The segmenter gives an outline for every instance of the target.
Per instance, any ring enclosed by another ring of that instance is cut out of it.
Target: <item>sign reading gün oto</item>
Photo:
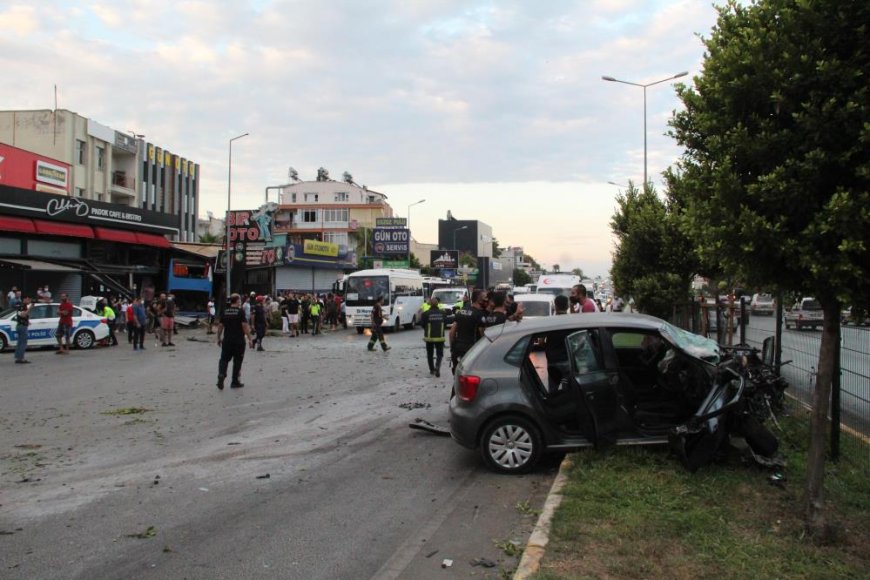
[[[373,248],[375,256],[382,256],[407,255],[410,249],[409,245],[410,235],[408,229],[375,228],[373,232]]]

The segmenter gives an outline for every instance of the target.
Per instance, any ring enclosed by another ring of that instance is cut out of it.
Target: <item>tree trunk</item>
[[[822,303],[824,318],[816,380],[812,397],[810,441],[807,460],[807,466],[805,526],[809,535],[815,539],[824,541],[828,530],[824,502],[823,486],[828,438],[828,417],[834,366],[835,340],[840,331],[839,308],[835,300]]]

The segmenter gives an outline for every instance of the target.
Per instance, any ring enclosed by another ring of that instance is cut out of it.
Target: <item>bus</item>
[[[410,330],[418,322],[417,315],[423,304],[423,277],[416,271],[401,269],[366,269],[349,274],[345,284],[345,306],[348,325],[355,327],[358,334],[362,334],[365,328],[371,327],[371,311],[377,297],[383,297],[384,327],[393,329],[397,331],[402,327]]]
[[[204,261],[200,262],[174,258],[170,260],[167,278],[166,292],[174,294],[176,298],[176,306],[179,312],[204,312],[212,292],[212,281],[210,273],[210,264]]]

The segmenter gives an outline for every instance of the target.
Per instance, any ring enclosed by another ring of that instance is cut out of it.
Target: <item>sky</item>
[[[58,105],[120,131],[144,134],[146,140],[200,164],[200,214],[226,211],[230,138],[250,133],[232,143],[232,209],[258,208],[267,187],[287,183],[291,166],[303,180],[314,180],[321,166],[336,180],[347,170],[356,182],[386,194],[396,216],[408,216],[410,203],[426,200],[410,209],[413,236],[422,243],[437,243],[437,223],[450,210],[457,219],[477,219],[490,225],[501,246],[519,246],[546,267],[581,268],[588,275],[607,275],[614,245],[609,225],[622,185],[644,182],[644,88],[601,80],[603,75],[644,85],[687,71],[690,75],[646,89],[648,178],[661,190],[661,173],[678,159],[681,149],[666,135],[668,119],[680,106],[672,82],[690,83],[702,68],[703,45],[717,19],[709,0],[497,0],[176,0],[28,1],[0,0],[0,110],[52,109],[56,84]]]

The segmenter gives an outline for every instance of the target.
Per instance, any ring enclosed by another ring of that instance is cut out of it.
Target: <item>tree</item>
[[[201,235],[199,238],[200,243],[213,244],[217,243],[221,243],[223,239],[223,236],[212,234],[207,232],[207,233]]]
[[[530,275],[521,269],[518,268],[513,270],[512,276],[513,286],[523,286],[532,283],[532,279]]]
[[[409,267],[412,269],[420,269],[421,267],[421,263],[419,259],[417,258],[415,254],[411,253],[409,256]]]
[[[328,170],[322,167],[320,167],[317,171],[316,181],[320,182],[325,181],[329,181],[330,178]]]
[[[577,276],[582,279],[585,277],[582,269],[578,268],[575,268],[571,270],[572,274]]]
[[[825,314],[813,398],[805,500],[805,525],[810,535],[823,540],[829,531],[824,510],[825,437],[836,344],[839,338],[839,311],[843,301],[856,302],[870,294],[869,250],[870,244],[870,91],[868,87],[870,2],[831,0],[759,0],[746,7],[732,1],[720,8],[716,26],[707,40],[703,74],[695,78],[695,87],[677,87],[685,108],[671,119],[672,134],[685,150],[676,168],[665,175],[671,190],[686,203],[686,230],[697,240],[699,254],[705,263],[718,263],[725,273],[735,275],[749,285],[799,292],[817,297]]]
[[[358,229],[349,233],[349,241],[351,241],[356,249],[358,261],[358,267],[362,269],[367,267],[367,257],[372,255],[373,241],[372,242],[373,232],[372,228],[360,227]]]
[[[501,256],[502,252],[500,248],[499,247],[497,239],[494,236],[492,239],[492,257],[494,258],[498,258]]]
[[[477,268],[477,258],[470,254],[463,254],[459,260],[459,266],[466,266],[472,268]]]
[[[698,266],[692,244],[682,231],[678,207],[675,203],[665,202],[658,198],[654,189],[648,185],[642,193],[631,182],[628,189],[617,197],[618,208],[611,221],[611,228],[617,238],[617,247],[613,255],[611,274],[614,286],[619,289],[621,295],[633,297],[637,307],[641,312],[664,318],[670,318],[674,303],[684,302],[688,299],[693,276]]]
[[[530,265],[534,270],[542,270],[541,266],[540,265],[532,256],[527,253],[524,253],[524,258]]]

